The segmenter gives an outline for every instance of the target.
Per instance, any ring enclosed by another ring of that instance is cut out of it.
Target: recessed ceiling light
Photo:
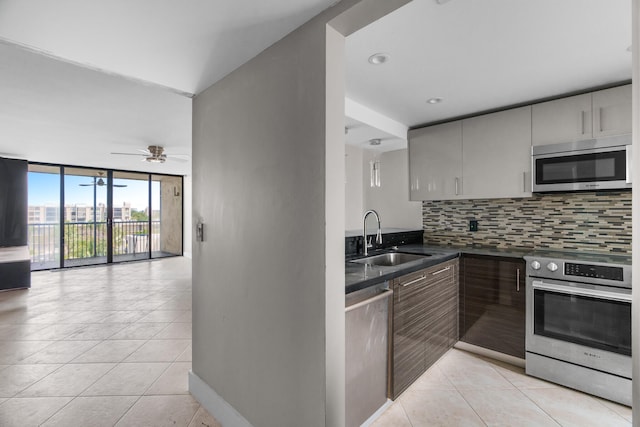
[[[369,140],[369,144],[373,146],[377,146],[381,145],[381,140],[380,138],[377,138]]]
[[[436,0],[436,3],[440,5],[444,4],[450,1],[451,0]]]
[[[376,53],[368,58],[368,62],[373,65],[381,65],[389,61],[390,57],[388,54],[384,53]]]
[[[431,98],[426,101],[429,104],[437,104],[442,102],[443,100],[443,98],[439,97],[433,97],[435,98]]]

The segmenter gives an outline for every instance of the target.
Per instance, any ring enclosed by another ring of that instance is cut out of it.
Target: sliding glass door
[[[126,261],[150,258],[150,236],[149,181],[149,174],[126,172],[113,172],[113,219],[112,226],[113,258],[114,262]]]
[[[32,270],[92,265],[182,255],[182,177],[134,172],[129,172],[55,165],[29,164],[29,243]]]
[[[108,208],[107,203],[108,180],[107,171],[103,170],[65,167],[64,172],[63,212],[64,226],[63,252],[64,256],[64,267],[102,264],[108,262],[107,225]]]
[[[31,259],[31,270],[37,270],[48,269],[61,267],[61,252],[60,248],[61,238],[60,193],[61,193],[60,166],[30,164],[28,175],[28,243]]]

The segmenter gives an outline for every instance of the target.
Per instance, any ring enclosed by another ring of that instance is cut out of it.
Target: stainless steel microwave
[[[632,177],[631,134],[612,137],[564,143],[536,146],[532,146],[532,192],[549,192],[595,190],[627,189],[632,187]]]

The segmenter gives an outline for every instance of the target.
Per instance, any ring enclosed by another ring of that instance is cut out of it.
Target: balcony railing
[[[34,223],[28,224],[28,244],[32,263],[49,263],[59,261],[61,252],[66,260],[82,259],[107,256],[107,222],[74,222],[64,224],[64,247],[60,250],[60,225],[49,223]],[[113,256],[120,255],[142,253],[148,252],[150,243],[152,250],[160,250],[160,221],[151,221],[151,239],[149,239],[149,221],[114,221],[112,226],[113,234]]]

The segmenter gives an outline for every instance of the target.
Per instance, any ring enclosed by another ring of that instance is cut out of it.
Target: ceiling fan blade
[[[79,184],[79,186],[92,186],[96,185],[92,183],[90,184]]]
[[[181,158],[182,157],[169,156],[168,154],[167,159],[173,162],[174,161],[181,162],[185,163],[189,161],[189,159]]]
[[[113,187],[127,187],[127,185],[124,185],[114,184]]]
[[[121,155],[138,156],[144,156],[144,154],[128,153],[116,152],[111,152],[110,154],[117,155]]]
[[[139,151],[141,153],[146,156],[150,156],[152,153],[147,149],[137,149],[137,151]]]

